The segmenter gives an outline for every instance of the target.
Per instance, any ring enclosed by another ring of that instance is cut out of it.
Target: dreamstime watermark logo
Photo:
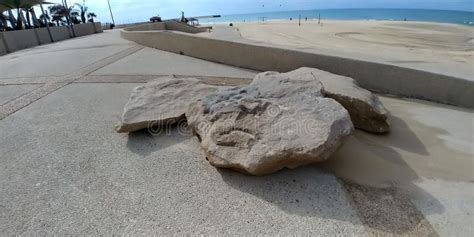
[[[269,116],[274,118],[280,115],[282,111],[281,112],[281,107],[278,105],[273,104],[269,105],[266,111]]]
[[[192,136],[193,134],[185,118],[172,118],[174,119],[156,120],[148,123],[147,129],[150,134],[154,136],[158,136],[163,135],[170,136],[174,134],[177,134],[183,136]]]
[[[194,124],[196,131],[210,131],[213,135],[221,136],[232,133],[234,131],[245,133],[255,136],[259,136],[264,133],[277,137],[284,137],[297,138],[320,133],[322,128],[326,123],[312,113],[290,113],[284,112],[282,107],[278,105],[269,105],[262,114],[257,116],[252,114],[247,114],[242,111],[233,112],[225,115],[225,118],[221,118],[215,121],[211,119],[201,119]],[[148,132],[154,136],[169,136],[178,135],[188,137],[193,136],[193,129],[190,127],[185,117],[180,118],[168,119],[159,119],[149,123],[147,127]]]

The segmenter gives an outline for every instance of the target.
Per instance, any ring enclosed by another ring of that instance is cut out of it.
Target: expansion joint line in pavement
[[[0,78],[0,86],[11,85],[26,85],[31,84],[29,85],[40,84],[44,84],[48,82],[57,78],[57,76],[47,76],[49,77],[43,76],[38,76],[36,77],[18,77],[4,78]]]
[[[42,98],[63,87],[91,73],[115,62],[140,50],[145,47],[138,45],[126,49],[111,56],[93,63],[72,73],[68,74],[64,76],[54,77],[56,76],[51,77],[51,80],[46,81],[44,85],[10,101],[0,106],[0,120],[2,120],[10,115],[23,108]]]
[[[198,79],[205,84],[220,86],[239,86],[251,84],[252,78],[232,77],[213,76],[191,75],[180,75],[176,74],[168,75],[163,74],[159,75],[104,75],[89,75],[85,76],[78,80],[74,81],[74,83],[146,83],[159,78],[167,78],[171,76],[175,78],[194,78]]]

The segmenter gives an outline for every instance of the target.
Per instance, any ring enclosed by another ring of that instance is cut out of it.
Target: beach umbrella
[[[33,21],[33,25],[36,27],[39,27],[40,25],[39,19],[37,18],[36,13],[33,7],[32,9],[31,7],[30,11],[31,17]]]
[[[30,8],[36,5],[43,4],[53,4],[53,3],[45,1],[46,0],[0,0],[0,9],[7,9],[5,10],[13,9],[26,8]]]
[[[28,9],[36,5],[41,4],[53,4],[44,0],[0,0],[0,7],[2,7],[2,9],[10,10],[15,9],[17,10],[17,29],[22,29],[22,19],[21,9]]]
[[[4,6],[0,5],[0,13],[2,13],[8,10],[10,9]]]

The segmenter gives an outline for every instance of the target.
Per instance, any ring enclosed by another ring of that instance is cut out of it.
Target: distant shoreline
[[[279,12],[295,12],[316,11],[342,11],[351,10],[349,11],[356,10],[398,10],[407,11],[405,10],[414,11],[441,11],[452,12],[469,13],[474,14],[474,11],[458,10],[445,9],[447,10],[441,9],[426,9],[418,8],[420,9],[415,8],[411,9],[407,8],[325,8],[323,9],[311,9],[303,10],[305,9],[287,11],[283,11],[263,12],[243,13],[237,14],[229,14],[225,16],[229,16],[241,15],[256,14],[272,13]]]
[[[469,11],[449,10],[436,10],[414,9],[378,9],[380,8],[356,9],[339,9],[307,10],[290,11],[266,12],[243,14],[224,15],[220,18],[202,19],[200,24],[220,24],[267,21],[282,20],[290,20],[290,18],[297,21],[301,14],[302,20],[317,20],[320,16],[322,20],[353,20],[378,21],[382,20],[389,21],[431,22],[440,23],[448,23],[469,26],[474,26],[473,12]]]
[[[425,24],[440,25],[444,25],[460,27],[474,28],[474,25],[459,24],[453,23],[441,22],[419,21],[414,21],[392,20],[381,20],[369,19],[351,20],[329,19],[323,19],[322,17],[321,21],[322,23],[339,22],[348,22],[346,23],[355,22],[378,22],[382,23],[384,22],[391,23],[389,22],[398,23],[416,23]],[[291,21],[287,19],[269,19],[264,22],[258,21],[235,22],[226,22],[204,23],[200,24],[204,26],[221,25],[226,25],[232,23],[236,25],[248,24],[263,23],[261,24],[270,23],[286,23],[293,22],[298,25],[298,19]],[[314,22],[319,20],[317,19],[308,19],[307,23],[308,22]],[[302,19],[302,24],[306,23]]]

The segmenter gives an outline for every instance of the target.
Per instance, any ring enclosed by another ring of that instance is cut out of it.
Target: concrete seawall
[[[39,45],[39,41],[37,37],[34,29],[30,29],[28,30],[14,31],[1,33],[3,36],[5,45],[8,52],[12,52],[27,48],[33,47]]]
[[[5,44],[6,46],[5,40],[3,36],[4,35],[0,35],[0,56],[6,54],[7,54],[7,50]]]
[[[69,27],[65,26],[61,26],[63,27],[54,27],[50,28],[53,39],[54,42],[68,39],[72,37],[72,33]]]
[[[190,34],[205,30],[177,23],[167,25],[163,23],[156,23],[126,28],[120,32],[122,37],[140,44],[162,50],[224,64],[260,71],[275,71],[284,72],[296,69],[304,66],[317,68],[356,79],[364,87],[373,91],[400,96],[427,100],[435,102],[470,108],[474,108],[474,81],[430,72],[371,62],[325,55],[317,54],[266,46],[245,42],[228,41],[202,37]],[[176,24],[182,25],[179,28]]]
[[[36,34],[38,38],[40,46],[42,44],[44,44],[51,43],[52,41],[46,28],[37,28],[39,29],[35,29]]]
[[[32,47],[53,42],[65,40],[74,37],[71,28],[68,26],[59,26],[57,27],[50,27],[51,37],[48,32],[47,28],[40,28],[17,31],[1,32],[0,35],[0,56],[5,54]],[[78,37],[103,32],[102,28],[100,23],[87,23],[83,24],[73,25],[75,35]]]

